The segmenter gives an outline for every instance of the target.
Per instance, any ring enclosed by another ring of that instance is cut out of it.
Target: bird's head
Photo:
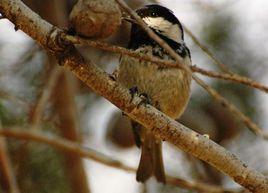
[[[137,13],[149,27],[155,30],[165,36],[174,41],[179,42],[183,41],[184,37],[182,25],[181,24],[177,18],[173,13],[172,11],[165,7],[155,4],[151,4],[136,10]]]

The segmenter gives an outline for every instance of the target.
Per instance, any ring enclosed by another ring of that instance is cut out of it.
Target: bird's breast
[[[146,93],[150,97],[153,106],[154,106],[168,115],[173,118],[178,118],[184,110],[186,106],[189,99],[190,92],[190,88],[191,76],[184,71],[180,69],[174,68],[159,68],[159,66],[150,62],[144,61],[126,56],[122,56],[120,64],[118,74],[118,79],[121,84],[128,88],[137,87],[140,93]]]

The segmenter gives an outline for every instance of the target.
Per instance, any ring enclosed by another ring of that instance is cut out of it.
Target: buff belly
[[[190,91],[191,75],[180,69],[170,68],[160,68],[155,64],[146,61],[142,61],[137,59],[126,56],[123,56],[119,68],[118,75],[118,79],[121,84],[128,88],[137,87],[140,94],[141,93],[146,93],[149,97],[152,102],[152,105],[174,119],[180,117],[184,110],[187,104],[189,99]],[[188,57],[186,62],[191,62]]]

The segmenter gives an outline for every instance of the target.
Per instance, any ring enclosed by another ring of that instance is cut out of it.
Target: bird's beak
[[[133,24],[137,22],[136,21],[130,17],[128,16],[123,16],[122,19],[128,22]]]

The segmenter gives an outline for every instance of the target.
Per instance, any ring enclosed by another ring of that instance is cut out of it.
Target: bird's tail
[[[141,136],[141,156],[138,168],[136,177],[137,181],[142,182],[144,182],[153,175],[155,176],[158,182],[161,182],[165,184],[166,181],[165,176],[163,160],[162,153],[162,142],[161,140],[156,138],[148,129],[142,128],[140,138]]]

